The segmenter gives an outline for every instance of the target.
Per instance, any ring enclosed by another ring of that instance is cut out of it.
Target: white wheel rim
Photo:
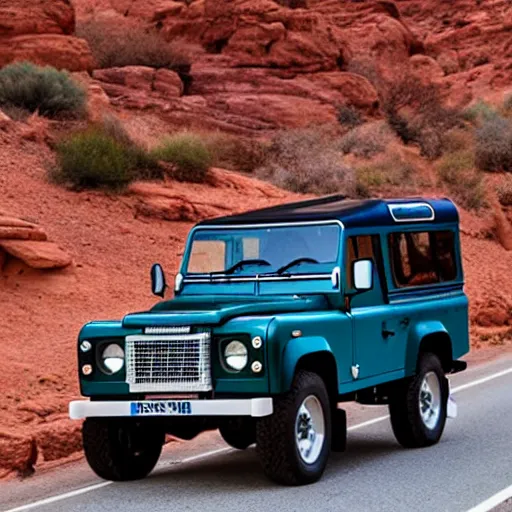
[[[436,373],[431,371],[426,374],[423,379],[420,387],[419,398],[419,410],[422,421],[428,429],[432,430],[437,426],[441,413],[441,388],[439,379]]]
[[[316,462],[319,457],[324,444],[325,434],[325,421],[322,406],[317,397],[313,395],[309,395],[302,403],[298,410],[295,425],[295,437],[297,449],[300,456],[303,461],[308,464],[312,464]]]

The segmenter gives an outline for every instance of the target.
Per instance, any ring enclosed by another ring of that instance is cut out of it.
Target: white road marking
[[[507,500],[512,497],[512,485],[507,488],[501,491],[490,498],[471,509],[467,512],[487,512],[493,509]]]
[[[112,484],[115,482],[106,481],[65,493],[41,500],[4,511],[5,512],[21,512],[76,496],[93,491]],[[512,373],[512,367],[488,376],[459,386],[452,389],[451,392],[453,394],[490,381],[508,374]],[[180,463],[186,463],[216,455],[224,452],[233,451],[231,448],[221,448],[183,459]],[[385,415],[348,427],[347,431],[354,431],[383,421],[389,418],[389,415]],[[496,505],[508,499],[512,494],[512,487],[510,487],[488,500],[489,503],[503,494],[505,497],[500,501],[496,502]],[[487,512],[490,508],[478,508],[488,502],[485,502],[469,512]],[[511,494],[506,495],[507,491]]]
[[[486,377],[461,385],[451,390],[452,394],[487,382],[506,375],[512,373],[512,367],[505,370],[496,373]]]
[[[86,493],[93,491],[98,489],[112,484],[114,482],[108,481],[89,486],[55,496],[41,500],[25,505],[20,506],[9,510],[4,512],[19,512],[31,509],[37,507],[49,504]]]

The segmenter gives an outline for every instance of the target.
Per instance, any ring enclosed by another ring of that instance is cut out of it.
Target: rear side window
[[[431,232],[411,232],[393,233],[389,235],[389,242],[394,282],[399,287],[419,286],[456,280],[457,272],[455,254],[455,242],[454,231],[433,231]]]

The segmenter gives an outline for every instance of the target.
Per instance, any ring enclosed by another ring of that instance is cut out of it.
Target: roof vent
[[[435,217],[434,209],[428,203],[420,202],[415,203],[397,203],[388,205],[389,210],[392,217],[395,222],[412,222],[433,221]]]

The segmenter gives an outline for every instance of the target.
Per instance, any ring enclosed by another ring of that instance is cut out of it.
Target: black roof
[[[448,199],[430,199],[421,198],[353,200],[341,195],[334,195],[311,200],[285,204],[235,215],[211,219],[199,223],[200,226],[214,226],[269,223],[339,220],[346,227],[383,226],[409,222],[430,224],[451,223],[458,223],[458,213],[454,204]],[[407,212],[408,208],[413,212],[413,205],[423,205],[423,213],[431,208],[433,212],[433,220],[431,217],[420,220],[404,217],[400,223],[391,215],[390,206],[404,205],[403,212]]]

